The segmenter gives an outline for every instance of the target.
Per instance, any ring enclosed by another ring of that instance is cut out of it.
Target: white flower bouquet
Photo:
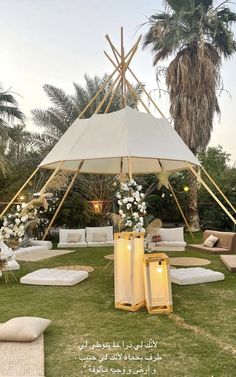
[[[122,220],[122,225],[123,230],[129,231],[140,232],[145,232],[144,225],[144,217],[146,214],[146,204],[144,200],[145,198],[145,194],[141,192],[142,186],[137,184],[135,180],[132,179],[125,182],[121,182],[119,191],[115,195],[118,200],[119,210],[119,215]]]
[[[28,225],[31,221],[34,221],[37,214],[37,209],[32,210],[26,214],[22,215],[22,210],[23,210],[25,206],[23,202],[22,206],[18,205],[15,213],[11,213],[9,214],[4,218],[2,227],[0,229],[0,241],[4,241],[7,245],[11,245],[13,248],[15,243],[16,247],[17,247],[17,245],[23,242],[25,231]]]

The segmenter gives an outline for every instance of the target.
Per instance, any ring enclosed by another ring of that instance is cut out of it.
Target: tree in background
[[[227,197],[236,208],[236,168],[229,165],[230,155],[223,150],[221,146],[217,147],[209,147],[206,152],[200,152],[199,157],[201,163],[218,184]],[[222,210],[214,200],[206,191],[204,188],[200,187],[198,195],[199,201],[199,212],[202,228],[228,230],[235,230],[232,225],[232,222],[226,214]],[[230,212],[233,213],[230,207],[225,203]],[[217,191],[213,188],[214,193],[219,197]]]
[[[16,121],[14,120],[23,121],[24,117],[23,113],[19,110],[17,102],[15,98],[12,93],[8,91],[4,91],[2,86],[0,83],[0,174],[5,175],[7,170],[8,165],[8,161],[5,155],[6,145],[9,137],[9,133],[11,125]]]
[[[214,7],[214,2],[210,0],[165,0],[166,10],[162,12],[157,12],[149,18],[149,29],[144,39],[144,46],[151,46],[154,57],[154,66],[160,62],[174,56],[166,71],[166,82],[170,95],[170,113],[174,121],[174,127],[184,141],[195,155],[205,150],[209,142],[213,126],[213,120],[214,114],[220,111],[217,98],[217,91],[221,84],[220,70],[222,61],[222,57],[227,58],[231,57],[236,50],[236,45],[231,27],[232,23],[236,21],[236,13],[232,12],[227,5],[228,1],[224,1],[219,5]],[[197,187],[196,180],[192,175],[189,175],[188,215],[192,230],[199,230],[199,220],[197,208]]]

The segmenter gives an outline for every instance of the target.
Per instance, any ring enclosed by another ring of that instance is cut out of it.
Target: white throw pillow
[[[76,243],[80,242],[81,236],[81,234],[73,232],[69,232],[67,235],[67,241],[70,243]]]
[[[158,229],[157,234],[159,234],[161,238],[161,241],[170,241],[168,242],[176,241],[183,242],[184,240],[184,229],[183,227],[179,227],[177,228],[159,228],[159,231]]]
[[[0,341],[17,341],[22,342],[33,341],[39,337],[46,329],[51,323],[50,319],[45,319],[38,317],[15,317],[0,325]]]
[[[113,241],[113,226],[107,226],[103,227],[86,227],[86,241],[89,242],[93,242],[93,233],[105,233],[107,236],[107,240],[105,241]]]
[[[67,243],[68,241],[68,235],[69,233],[73,233],[80,234],[81,235],[80,242],[85,242],[85,229],[61,229],[60,227],[59,232],[59,242],[62,243]]]
[[[91,242],[106,242],[107,240],[107,235],[108,234],[104,233],[97,232],[93,233],[92,239],[93,241]]]
[[[204,244],[204,246],[212,248],[216,243],[219,239],[219,238],[212,235],[211,235],[207,238],[206,239],[203,244]]]

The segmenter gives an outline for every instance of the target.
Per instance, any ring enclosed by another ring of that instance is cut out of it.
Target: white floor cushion
[[[57,248],[62,248],[60,249],[68,248],[72,248],[87,247],[87,243],[85,242],[74,243],[70,242],[71,243],[64,242],[60,242],[57,244]]]
[[[20,266],[18,262],[14,260],[11,260],[7,262],[7,268],[4,268],[4,270],[13,271],[20,270]]]
[[[14,251],[14,253],[17,259],[17,256],[23,254],[28,253],[32,253],[36,251],[47,251],[48,249],[46,245],[38,246],[34,245],[36,246],[31,246],[23,248],[20,248]]]
[[[107,241],[105,242],[88,242],[87,245],[89,247],[99,247],[108,246],[112,246],[114,245],[114,241]]]
[[[88,272],[86,271],[63,270],[56,269],[40,269],[26,275],[20,279],[20,283],[25,284],[40,285],[71,286],[76,284],[88,278]]]
[[[223,273],[222,273],[199,267],[195,267],[193,268],[182,268],[174,269],[170,271],[171,278],[171,282],[180,285],[187,285],[204,283],[217,281],[224,280],[225,277]]]

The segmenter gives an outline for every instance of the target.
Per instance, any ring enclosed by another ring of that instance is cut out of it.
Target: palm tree
[[[85,87],[78,84],[74,83],[74,87],[75,91],[74,95],[68,95],[61,89],[48,84],[44,85],[44,89],[53,105],[46,110],[36,109],[32,110],[33,120],[36,125],[42,129],[42,134],[33,134],[33,142],[36,147],[49,149],[55,144],[68,128],[75,120],[98,91],[103,82],[107,79],[107,75],[105,75],[101,78],[97,76],[92,78],[85,74]],[[113,83],[111,79],[93,103],[87,110],[84,115],[85,118],[91,117],[99,104]],[[115,111],[120,109],[120,102],[121,94],[119,90],[115,94],[109,111]],[[137,104],[137,99],[128,94],[127,102],[130,107],[135,107]],[[99,112],[100,113],[104,112],[112,94],[112,92],[103,105]],[[138,94],[141,94],[142,90],[142,85],[138,85],[134,87]]]
[[[19,110],[17,102],[13,95],[8,91],[4,91],[0,83],[0,171],[4,176],[8,167],[8,163],[7,159],[5,155],[6,147],[8,141],[10,128],[11,124],[16,120],[23,121],[24,117],[23,113]]]
[[[217,98],[217,91],[221,84],[220,70],[223,56],[225,58],[231,57],[236,50],[236,45],[231,28],[231,23],[236,21],[236,14],[227,7],[227,0],[214,7],[213,0],[165,0],[166,8],[164,12],[158,12],[149,18],[149,29],[144,39],[144,46],[151,46],[154,57],[154,65],[163,60],[173,57],[166,71],[166,82],[170,95],[170,112],[174,122],[174,127],[194,154],[204,151],[210,140],[214,115],[220,111]],[[188,217],[193,230],[200,228],[197,208],[197,189],[196,180],[191,177],[188,201]]]

